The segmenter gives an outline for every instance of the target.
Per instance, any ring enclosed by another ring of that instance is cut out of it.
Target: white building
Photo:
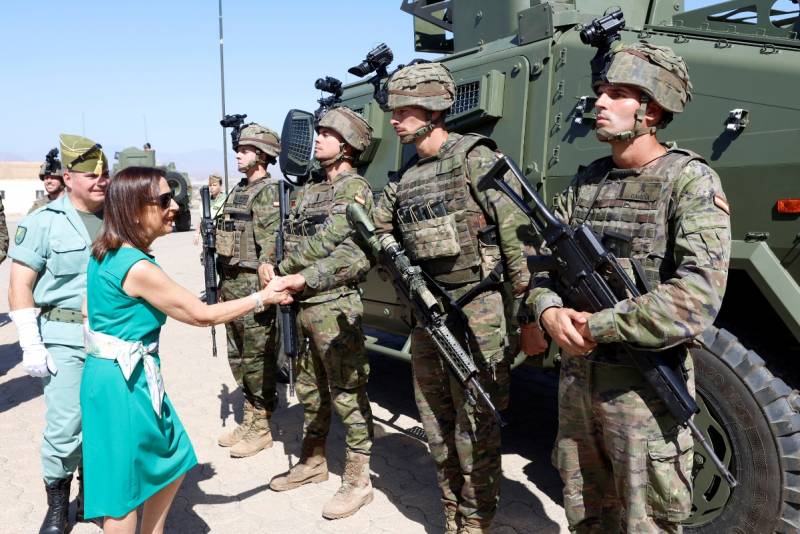
[[[32,162],[10,161],[8,162],[0,162],[0,192],[7,217],[14,218],[19,218],[27,213],[34,201],[45,194],[42,181],[38,177],[41,162]]]

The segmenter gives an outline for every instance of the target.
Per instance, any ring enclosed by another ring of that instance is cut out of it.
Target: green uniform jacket
[[[669,202],[666,228],[671,229],[666,236],[666,250],[671,252],[671,258],[664,258],[661,271],[662,283],[641,297],[621,301],[614,306],[592,315],[588,324],[592,335],[598,343],[623,342],[649,348],[666,348],[683,343],[698,335],[712,323],[720,308],[726,285],[730,251],[730,216],[722,207],[727,205],[718,175],[702,161],[692,161],[674,177]],[[607,158],[595,162],[575,178],[569,187],[556,199],[554,212],[564,222],[570,221],[579,197],[581,184],[597,175],[593,168],[607,170],[611,166]],[[530,298],[538,319],[547,307],[562,306],[561,298],[554,292],[550,279],[537,277]],[[676,266],[666,273],[663,266]]]

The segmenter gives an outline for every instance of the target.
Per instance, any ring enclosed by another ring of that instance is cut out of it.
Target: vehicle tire
[[[182,204],[187,200],[188,194],[188,185],[186,180],[180,172],[170,171],[166,175],[166,179],[173,192],[176,203]]]
[[[175,231],[178,232],[188,231],[191,230],[191,212],[187,209],[179,212],[175,219]]]
[[[745,347],[727,330],[712,327],[702,335],[703,347],[692,351],[696,373],[697,397],[701,412],[695,416],[695,422],[711,443],[715,451],[738,481],[738,486],[732,490],[720,476],[699,445],[695,446],[694,492],[693,515],[685,524],[685,531],[693,534],[795,532],[800,530],[800,417],[798,413],[798,392],[773,375],[759,355]]]

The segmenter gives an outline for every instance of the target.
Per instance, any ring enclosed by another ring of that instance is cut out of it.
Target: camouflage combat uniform
[[[620,346],[622,342],[645,348],[661,349],[686,343],[712,323],[720,307],[726,284],[730,250],[730,223],[727,204],[718,176],[697,154],[674,147],[642,168],[617,170],[611,157],[603,158],[580,170],[567,190],[556,199],[555,214],[573,226],[586,222],[615,254],[632,279],[652,289],[643,296],[621,302],[590,317],[588,325],[598,347],[587,356],[562,354],[559,394],[559,429],[553,460],[564,482],[564,506],[571,530],[581,532],[676,532],[691,513],[692,437],[689,429],[681,428]],[[547,278],[538,276],[531,296],[537,318],[546,308],[563,305]],[[694,396],[694,371],[688,349],[682,350],[678,359],[690,393]]]
[[[342,137],[338,154],[331,159],[320,162],[326,173],[326,178],[308,182],[297,194],[295,206],[283,227],[286,241],[286,256],[279,266],[282,274],[302,274],[306,281],[306,289],[298,298],[298,328],[301,339],[307,340],[307,349],[299,359],[296,388],[304,410],[304,434],[301,459],[294,470],[274,478],[269,485],[273,490],[284,491],[308,482],[318,482],[326,479],[325,442],[330,428],[332,405],[345,426],[347,458],[340,489],[323,509],[323,516],[329,519],[347,518],[373,499],[373,493],[369,475],[369,462],[373,439],[372,413],[367,393],[369,366],[362,327],[363,306],[357,284],[363,281],[371,266],[371,260],[354,241],[353,230],[345,214],[348,203],[361,203],[368,212],[373,208],[373,196],[369,184],[352,169],[347,168],[334,175],[327,173],[331,166],[344,159],[354,160],[344,152],[347,143],[357,152],[363,151],[371,141],[371,127],[360,115],[344,107],[330,110],[319,121],[316,129],[327,128]]]
[[[279,211],[275,205],[278,201],[278,182],[267,176],[248,184],[244,178],[227,198],[217,229],[217,249],[220,267],[220,288],[222,300],[229,301],[244,297],[261,289],[257,269],[260,263],[275,263],[275,234],[279,220]],[[227,324],[228,354],[231,370],[247,401],[257,408],[264,409],[271,414],[275,408],[275,399],[277,340],[274,327],[276,311],[272,305],[260,313],[252,312]],[[242,237],[232,237],[235,233]]]
[[[250,183],[244,177],[228,196],[216,225],[216,240],[220,278],[220,295],[224,302],[244,297],[261,289],[257,268],[262,263],[275,264],[275,234],[279,224],[278,181],[268,174]],[[276,407],[277,355],[279,350],[277,333],[275,328],[276,310],[273,305],[258,313],[252,312],[226,324],[229,363],[236,382],[242,389],[245,399],[245,419],[238,429],[220,438],[219,445],[232,447],[231,456],[248,456],[264,447],[245,447],[248,451],[239,451],[243,446],[236,447],[240,440],[246,443],[257,441],[257,437],[266,439],[264,446],[271,446],[269,420]],[[256,125],[248,125],[242,131],[239,145],[253,145],[264,142],[260,138],[267,136],[275,141],[275,156],[279,153],[279,140],[274,132]],[[257,135],[254,141],[248,135]]]
[[[482,190],[477,184],[495,161],[494,142],[481,136],[450,133],[436,156],[421,159],[397,180],[387,185],[372,214],[377,231],[399,234],[409,258],[456,298],[465,293],[489,274],[498,262],[503,261],[515,296],[521,296],[528,287],[529,277],[520,236],[529,226],[527,220],[506,197],[493,190]],[[469,404],[458,381],[451,375],[432,341],[422,329],[416,327],[412,333],[411,349],[416,401],[437,471],[449,532],[474,532],[487,530],[497,508],[501,476],[500,429],[491,413]],[[473,357],[479,372],[478,379],[499,409],[508,407],[509,362],[505,352],[507,341],[502,290],[496,286],[478,296],[462,308],[469,322],[466,328],[451,316],[449,324]],[[389,107],[418,106],[430,110],[447,109],[452,103],[454,86],[449,73],[443,65],[433,63],[409,66],[395,74],[389,84]],[[401,138],[406,143],[434,129],[430,122],[418,132]],[[419,89],[423,97],[413,95]]]
[[[369,367],[361,324],[363,309],[357,285],[370,269],[370,261],[349,235],[353,232],[345,216],[345,207],[357,197],[368,203],[366,207],[371,210],[372,194],[368,184],[352,170],[337,175],[333,182],[321,181],[308,184],[298,193],[296,207],[285,225],[287,257],[280,265],[282,273],[291,274],[300,272],[307,280],[306,293],[299,302],[298,318],[300,337],[308,339],[308,350],[300,357],[297,378],[297,392],[304,409],[305,440],[324,442],[330,428],[331,402],[345,425],[347,450],[369,455],[372,444],[372,420],[366,389]]]
[[[489,139],[451,133],[438,155],[420,161],[405,173],[399,182],[388,184],[372,215],[379,232],[398,231],[409,257],[456,298],[465,293],[491,271],[498,261],[504,260],[517,297],[527,289],[529,276],[522,252],[523,245],[518,236],[518,228],[527,226],[527,220],[506,199],[492,190],[480,191],[477,184],[496,159]],[[475,518],[488,526],[496,511],[501,476],[500,453],[500,428],[491,414],[468,403],[458,382],[448,371],[432,341],[422,329],[414,328],[411,346],[415,397],[438,473],[438,479],[446,509],[456,510],[465,518]],[[463,344],[467,338],[470,351],[479,370],[479,380],[499,410],[508,407],[509,361],[505,356],[506,324],[502,292],[496,288],[479,295],[462,309],[469,320],[468,333],[456,322],[449,323]],[[396,214],[412,206],[444,204],[447,216],[405,224]],[[496,226],[496,234],[490,231],[478,237],[490,225]]]

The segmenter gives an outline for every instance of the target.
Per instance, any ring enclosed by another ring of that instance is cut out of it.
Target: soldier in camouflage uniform
[[[63,172],[61,168],[61,163],[57,158],[54,162],[58,169],[49,169],[47,163],[43,163],[40,167],[39,175],[39,179],[43,181],[43,186],[45,190],[46,194],[34,202],[27,214],[29,214],[55,200],[65,193],[65,185],[63,179]]]
[[[447,133],[443,114],[454,102],[455,86],[447,67],[433,62],[409,66],[394,74],[388,84],[389,106],[393,110],[391,123],[403,144],[414,143],[419,160],[387,185],[372,214],[378,232],[396,232],[411,259],[457,299],[487,276],[502,261],[507,279],[511,282],[517,309],[530,281],[520,236],[528,231],[529,222],[502,194],[477,187],[480,180],[496,160],[494,141],[479,135]],[[449,373],[431,339],[419,327],[413,331],[411,348],[416,402],[436,466],[448,532],[487,532],[497,507],[501,476],[500,429],[492,414],[468,402],[458,381]],[[505,356],[506,328],[500,284],[478,295],[463,308],[469,324],[450,323],[474,358],[480,381],[499,410],[508,407],[509,359]]]
[[[304,435],[301,461],[288,472],[273,478],[269,486],[276,491],[291,490],[304,484],[328,480],[328,471],[325,456],[325,443],[330,427],[332,406],[345,425],[347,457],[341,487],[323,509],[322,516],[330,520],[352,515],[374,498],[368,469],[373,438],[372,416],[367,391],[369,368],[361,323],[363,308],[357,284],[362,281],[371,266],[370,260],[353,240],[353,231],[345,215],[346,205],[357,201],[368,211],[372,210],[373,198],[369,184],[353,170],[353,162],[371,142],[371,128],[361,116],[346,107],[331,109],[318,122],[315,155],[325,172],[325,179],[307,182],[297,196],[296,204],[284,226],[287,256],[279,267],[291,289],[304,291],[299,300],[298,324],[301,337],[308,339],[308,350],[299,361],[297,392],[304,409]]]
[[[680,427],[626,355],[619,343],[657,350],[687,343],[712,323],[720,307],[726,284],[730,247],[729,208],[717,175],[698,154],[683,149],[661,145],[654,134],[680,112],[692,95],[685,62],[668,48],[639,43],[617,48],[607,61],[605,73],[595,76],[598,139],[610,143],[612,154],[580,169],[569,188],[556,199],[556,215],[573,225],[587,222],[640,285],[651,289],[644,296],[619,302],[616,306],[591,315],[565,308],[547,279],[538,277],[531,298],[542,325],[563,350],[559,394],[559,429],[553,460],[564,482],[564,506],[571,530],[579,532],[678,532],[691,511],[692,437],[688,429]],[[682,350],[679,363],[690,393],[694,394],[693,365],[688,349]]]
[[[220,293],[223,300],[233,300],[250,294],[260,289],[258,270],[271,269],[275,261],[275,233],[279,222],[278,195],[278,182],[267,173],[267,165],[275,163],[280,151],[280,140],[276,133],[253,122],[242,128],[236,150],[239,170],[246,175],[228,196],[216,227],[216,247],[220,277]],[[228,358],[234,377],[244,393],[244,417],[241,424],[219,437],[218,444],[223,447],[231,447],[230,454],[234,458],[251,456],[272,445],[269,420],[276,406],[276,388],[278,347],[275,326],[276,311],[273,305],[259,313],[251,313],[226,325],[228,344]]]

